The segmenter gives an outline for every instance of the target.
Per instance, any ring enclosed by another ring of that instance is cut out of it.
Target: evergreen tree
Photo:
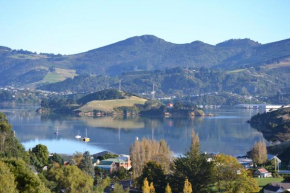
[[[162,168],[161,165],[155,162],[149,161],[145,166],[142,172],[142,175],[138,178],[137,179],[137,183],[139,187],[141,187],[144,181],[144,179],[146,179],[150,182],[153,182],[156,192],[160,193],[165,191],[164,190],[166,185],[166,177]]]
[[[94,179],[94,167],[93,165],[91,156],[89,152],[87,151],[83,154],[83,158],[80,165],[81,170],[85,172],[87,174],[93,177]]]
[[[214,174],[214,166],[212,162],[207,162],[204,156],[200,155],[199,150],[199,140],[198,136],[193,131],[192,136],[192,143],[189,151],[186,152],[184,157],[180,157],[174,160],[174,165],[172,173],[170,176],[170,180],[172,187],[173,192],[182,192],[184,186],[183,182],[187,179],[192,184],[192,188],[193,192],[207,192],[214,182],[215,175]]]

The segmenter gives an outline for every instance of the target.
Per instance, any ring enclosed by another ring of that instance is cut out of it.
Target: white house
[[[272,176],[271,172],[268,172],[265,168],[261,168],[257,170],[254,172],[254,177],[263,178],[272,177]]]

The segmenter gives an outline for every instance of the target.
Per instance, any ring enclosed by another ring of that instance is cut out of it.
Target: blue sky
[[[286,0],[214,0],[210,1],[206,0],[151,0],[76,0],[51,0],[47,1],[25,0],[0,0],[0,45],[9,47],[13,49],[22,49],[31,51],[51,53],[72,54],[81,52],[100,47],[134,36],[147,34],[151,34],[174,43],[187,43],[198,40],[211,44],[215,44],[233,38],[249,38],[262,43],[266,43],[280,40],[290,38],[290,1]]]

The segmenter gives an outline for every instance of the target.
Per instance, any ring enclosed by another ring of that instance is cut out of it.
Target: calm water
[[[71,154],[77,151],[83,152],[88,149],[92,154],[105,150],[117,153],[128,153],[130,145],[134,142],[137,137],[140,139],[145,138],[160,140],[165,139],[175,154],[181,154],[187,150],[190,144],[190,136],[192,129],[199,134],[202,151],[213,152],[221,152],[234,155],[243,154],[251,149],[255,142],[263,139],[262,134],[253,129],[246,122],[251,116],[257,113],[257,111],[246,110],[242,109],[209,109],[204,111],[214,113],[214,117],[176,118],[139,118],[141,117],[127,118],[101,117],[100,118],[86,117],[56,116],[42,116],[35,113],[36,107],[18,107],[16,108],[1,108],[0,110],[6,114],[15,131],[20,142],[24,145],[26,149],[31,148],[40,143],[46,145],[51,152]],[[85,136],[85,129],[92,140],[88,143],[78,141],[75,137],[79,132],[81,136]],[[59,135],[53,134],[58,127]]]

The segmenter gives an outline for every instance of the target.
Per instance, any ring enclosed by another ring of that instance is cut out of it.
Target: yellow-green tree
[[[150,184],[150,193],[155,193],[155,189],[152,181]]]
[[[150,193],[150,189],[148,180],[146,179],[148,178],[145,178],[143,183],[142,190],[143,193]]]
[[[15,179],[14,175],[10,171],[10,170],[6,165],[5,163],[0,160],[0,193],[16,193],[18,192],[16,188]]]
[[[238,161],[237,159],[231,156],[222,154],[219,154],[216,158],[215,162],[216,166],[215,170],[216,170],[217,185],[219,190],[225,190],[228,192],[255,192],[259,190],[257,183],[253,178],[252,176],[248,174],[246,170],[243,167]]]
[[[168,182],[167,185],[165,189],[165,193],[172,193],[171,187],[170,186]]]
[[[183,193],[192,193],[192,186],[191,183],[187,180],[189,179],[185,179],[183,191]]]

